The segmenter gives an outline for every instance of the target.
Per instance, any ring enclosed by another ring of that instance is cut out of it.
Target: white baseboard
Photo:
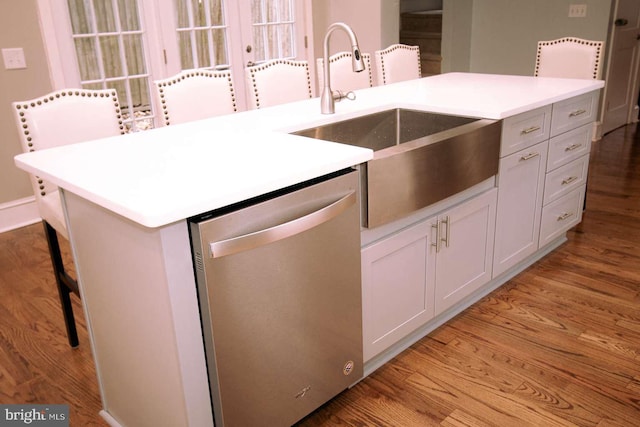
[[[34,196],[25,198],[1,204],[0,205],[0,233],[8,231],[32,224],[41,221]]]

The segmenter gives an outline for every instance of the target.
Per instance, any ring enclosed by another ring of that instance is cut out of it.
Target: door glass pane
[[[295,58],[295,35],[293,31],[294,25],[294,9],[293,0],[251,0],[251,5],[253,33],[253,41],[255,60],[256,62],[279,58]]]
[[[94,13],[97,18],[97,30],[102,33],[113,32],[117,31],[116,26],[114,12],[111,0],[94,0]]]
[[[140,30],[140,20],[138,14],[138,9],[137,4],[134,0],[133,2],[126,0],[118,0],[118,7],[120,18],[121,31],[135,31]]]
[[[68,0],[68,4],[69,10],[74,10],[75,12],[69,17],[71,18],[72,30],[74,34],[87,34],[93,32],[93,22],[90,11],[88,10],[89,6],[89,0]]]
[[[149,97],[151,79],[147,70],[142,27],[137,0],[69,0],[68,4],[74,42],[82,87],[89,89],[112,88],[116,89],[127,131],[135,131],[149,128],[153,118],[152,106]],[[91,22],[95,23],[96,32],[87,32],[91,27]]]
[[[228,67],[227,27],[225,17],[223,0],[174,0],[176,15],[179,46],[182,69],[205,68],[219,68]]]

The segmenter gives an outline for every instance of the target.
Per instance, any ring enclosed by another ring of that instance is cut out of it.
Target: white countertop
[[[190,123],[18,155],[15,160],[18,167],[38,175],[63,188],[146,227],[158,227],[367,161],[373,156],[371,150],[289,135],[288,132],[396,107],[412,108],[440,113],[495,119],[500,119],[601,88],[605,85],[600,81],[457,73],[450,73],[407,82],[357,91],[356,101],[343,101],[336,104],[336,115],[321,115],[319,98],[263,109],[238,113]]]

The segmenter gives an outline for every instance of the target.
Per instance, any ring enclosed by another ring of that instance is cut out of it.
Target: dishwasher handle
[[[313,228],[338,216],[348,208],[356,203],[356,192],[354,190],[340,199],[320,209],[299,218],[261,230],[247,234],[214,242],[210,242],[210,258],[218,258],[249,250],[293,236]]]

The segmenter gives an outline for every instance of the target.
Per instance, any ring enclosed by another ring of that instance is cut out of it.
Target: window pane
[[[225,30],[223,29],[214,29],[212,31],[214,44],[215,64],[213,65],[229,65],[229,61],[227,57],[226,47]]]
[[[137,4],[137,0],[118,0],[118,4],[120,19],[121,31],[136,31],[140,30],[138,13]]]
[[[278,26],[275,25],[267,27],[268,37],[267,41],[268,45],[269,59],[279,58],[283,56],[281,56],[279,47],[280,43],[280,39],[278,36]]]
[[[89,0],[68,0],[68,6],[70,13],[70,18],[72,26],[73,34],[87,34],[93,32],[93,25],[92,21],[89,17],[88,4]]]
[[[146,74],[146,69],[144,59],[144,54],[142,44],[142,36],[139,34],[134,34],[132,35],[123,35],[123,42],[125,50],[125,57],[128,68],[128,74],[133,75]]]
[[[281,35],[280,36],[282,41],[281,46],[282,50],[281,53],[282,57],[296,57],[295,53],[293,49],[294,43],[293,24],[284,24],[280,26]]]
[[[292,7],[291,0],[279,0],[280,5],[279,3],[280,19],[282,21],[292,21],[293,19]]]
[[[113,32],[117,31],[115,19],[114,12],[111,0],[94,0],[94,5],[96,22],[97,24],[98,32]]]
[[[263,6],[264,0],[252,0],[251,4],[252,20],[253,23],[261,23],[265,22],[265,19],[263,13]]]
[[[82,87],[83,89],[96,90],[104,89],[103,84],[101,83],[90,83],[86,84],[82,84]]]
[[[193,14],[193,22],[194,20],[193,26],[198,27],[202,27],[207,26],[206,13],[205,5],[203,0],[192,0],[192,4],[193,8],[192,10]]]
[[[188,15],[188,9],[187,11],[188,5],[186,0],[175,0],[174,2],[176,9],[177,24],[177,28],[186,28],[190,27]]]
[[[98,62],[98,59],[95,44],[95,38],[92,37],[88,38],[78,38],[74,40],[78,58],[82,59],[78,61],[80,72],[81,80],[95,80],[101,78]]]
[[[148,78],[134,78],[129,81],[132,97],[132,103],[135,111],[146,111],[150,109],[150,104],[148,86]]]
[[[211,67],[212,66],[210,58],[208,30],[196,30],[195,35],[197,51],[197,62],[196,67],[201,68]]]
[[[184,69],[194,69],[194,64],[192,50],[192,45],[191,41],[190,32],[180,31],[182,32],[178,32],[178,38],[180,49],[181,67],[184,71]]]
[[[210,10],[211,26],[219,26],[224,25],[224,20],[222,0],[210,0]]]
[[[123,76],[123,71],[120,55],[120,50],[118,44],[118,40],[117,36],[104,36],[99,38],[105,76],[106,78]]]
[[[268,59],[266,54],[263,34],[263,26],[253,26],[253,36],[254,44],[253,42],[254,51],[254,57],[256,62],[263,61]]]

